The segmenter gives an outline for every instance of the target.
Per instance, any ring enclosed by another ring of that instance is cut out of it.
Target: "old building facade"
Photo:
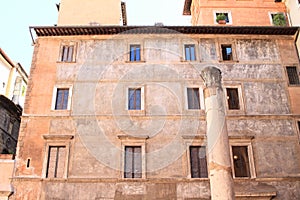
[[[200,73],[206,66],[214,66],[222,70],[224,97],[225,101],[230,150],[236,197],[240,198],[269,199],[299,199],[299,167],[300,151],[299,146],[298,115],[294,114],[289,91],[289,87],[298,88],[299,74],[293,74],[291,83],[289,69],[299,69],[298,61],[293,38],[296,33],[297,28],[265,28],[253,27],[249,29],[237,28],[167,27],[107,27],[34,27],[38,37],[36,41],[27,100],[20,133],[17,164],[14,180],[15,199],[194,199],[210,199],[209,182],[206,161],[206,121],[203,89],[204,85]],[[65,48],[74,48],[69,58],[64,56]],[[232,53],[224,53],[224,47],[231,48]],[[289,57],[284,56],[289,49]]]
[[[232,194],[238,199],[300,199],[300,193],[299,98],[299,62],[295,46],[295,37],[298,33],[298,27],[269,27],[251,26],[245,27],[219,26],[94,26],[80,25],[79,20],[75,26],[30,27],[37,34],[25,107],[20,131],[15,172],[13,179],[14,190],[13,199],[174,199],[182,200],[207,199],[214,198],[212,187],[212,171],[226,171],[233,180]],[[208,113],[214,110],[224,117],[217,120],[210,117]],[[211,160],[220,160],[228,155],[228,166]],[[219,94],[217,102],[213,102],[213,95]],[[62,0],[60,9],[64,9]]]
[[[226,16],[226,25],[243,26],[269,26],[274,25],[274,17],[277,18],[278,17],[284,19],[283,21],[285,21],[284,25],[289,25],[286,7],[284,3],[279,0],[223,0],[219,1],[209,0],[185,0],[185,3],[183,13],[185,15],[192,15],[192,25],[217,25],[218,23],[216,20],[218,14],[224,13]],[[277,16],[275,15],[280,14]]]

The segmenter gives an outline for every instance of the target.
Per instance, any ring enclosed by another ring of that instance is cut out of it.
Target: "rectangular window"
[[[271,13],[271,15],[272,25],[277,26],[286,26],[287,24],[286,18],[284,13]]]
[[[297,121],[298,128],[299,134],[300,132],[300,121]]]
[[[289,81],[289,84],[292,85],[296,85],[300,84],[299,80],[298,71],[297,73],[297,68],[294,66],[287,66],[286,69]]]
[[[142,157],[141,146],[125,146],[125,155],[124,178],[142,178]]]
[[[68,109],[68,104],[69,92],[69,88],[57,88],[56,98],[55,105],[55,110],[64,110]]]
[[[141,61],[141,46],[139,45],[130,45],[130,61]]]
[[[225,13],[218,12],[216,13],[215,14],[216,18],[218,15],[222,15],[222,13],[225,17],[226,24],[227,23],[229,23],[230,22],[229,17],[229,13],[223,12]]]
[[[64,176],[66,156],[66,147],[64,146],[49,146],[48,158],[47,163],[46,178],[63,178]]]
[[[239,110],[240,108],[239,96],[238,92],[238,88],[226,88],[227,98],[228,109],[231,110]]]
[[[141,110],[141,88],[129,88],[128,91],[128,110]]]
[[[187,45],[184,46],[185,50],[185,60],[188,61],[194,61],[196,60],[195,49],[195,45],[191,44]]]
[[[227,45],[222,44],[221,46],[222,56],[222,60],[226,61],[229,60],[233,60],[232,51],[232,46],[229,44],[225,44]]]
[[[187,88],[187,92],[188,104],[188,109],[200,109],[200,103],[199,88]]]
[[[207,178],[208,176],[207,167],[206,154],[206,150],[205,146],[190,146],[190,159],[191,173],[191,177],[194,178]]]
[[[234,173],[235,177],[251,177],[250,170],[249,158],[248,153],[248,146],[232,146],[232,153],[234,169]]]
[[[73,61],[74,45],[65,45],[62,47],[61,60],[63,62],[71,62]]]

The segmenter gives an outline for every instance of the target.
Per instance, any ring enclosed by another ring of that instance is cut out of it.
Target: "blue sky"
[[[60,2],[60,0],[9,0],[7,1],[2,1],[0,10],[1,22],[1,29],[0,46],[13,61],[21,63],[25,70],[29,73],[31,62],[33,49],[31,37],[29,31],[29,26],[51,26],[56,24],[58,13],[55,4]],[[128,25],[154,25],[155,22],[161,22],[165,25],[189,25],[190,19],[191,18],[182,16],[182,12],[184,3],[184,0],[125,0],[127,7],[127,13]]]

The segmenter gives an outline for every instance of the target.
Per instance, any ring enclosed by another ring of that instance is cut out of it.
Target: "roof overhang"
[[[259,35],[295,35],[300,27],[286,27],[264,26],[158,26],[160,27],[154,26],[36,26],[34,27],[30,27],[30,31],[33,29],[38,37],[53,36],[65,36],[88,35],[104,35],[127,34],[235,34],[242,35],[240,34]]]
[[[13,61],[12,61],[2,49],[1,47],[0,49],[0,53],[1,57],[11,66],[12,69],[15,65]]]
[[[192,0],[185,0],[183,12],[183,15],[191,15],[191,8]]]

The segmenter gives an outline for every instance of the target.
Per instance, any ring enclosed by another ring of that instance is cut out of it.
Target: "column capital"
[[[221,74],[221,70],[215,67],[205,67],[201,72],[201,76],[204,81],[206,87],[221,87],[221,81],[222,77]]]

